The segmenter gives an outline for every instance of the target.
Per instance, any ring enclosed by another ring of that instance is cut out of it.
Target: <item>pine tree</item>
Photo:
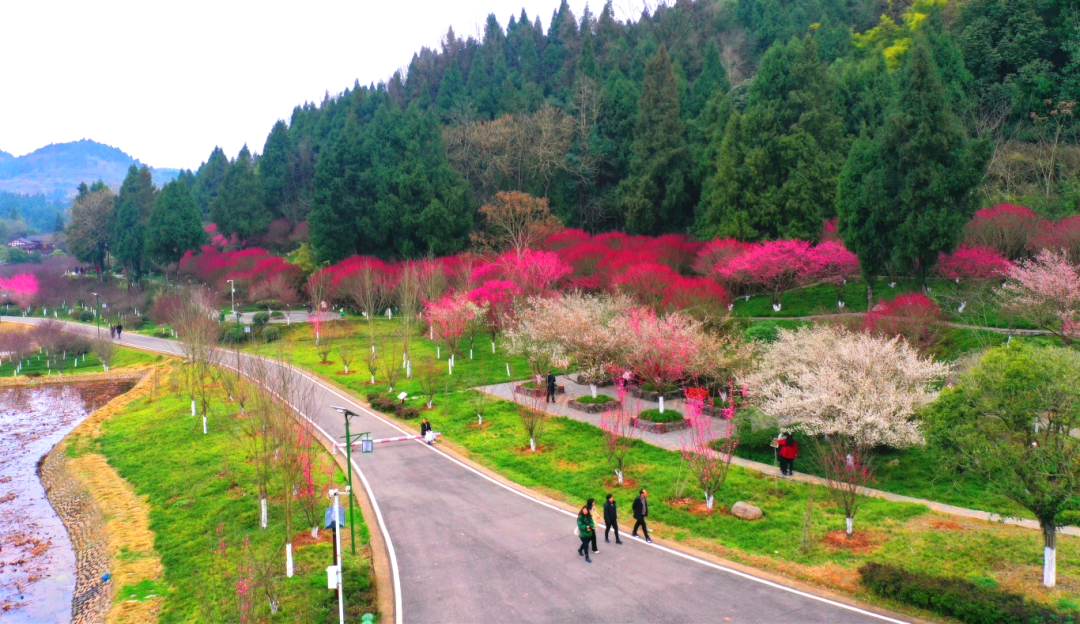
[[[199,206],[201,215],[205,217],[210,214],[210,206],[216,198],[222,181],[229,168],[229,161],[223,150],[219,147],[215,147],[207,161],[200,166],[196,173],[194,195]]]
[[[202,227],[197,204],[192,193],[184,182],[178,179],[165,185],[155,199],[146,231],[146,252],[148,257],[167,272],[168,266],[179,261],[187,250],[198,248],[205,240],[206,234]]]
[[[680,117],[680,103],[676,79],[666,47],[662,46],[647,64],[638,109],[630,167],[630,177],[621,185],[622,205],[626,214],[626,227],[632,233],[651,234],[661,230],[674,231],[683,229],[689,224],[694,196],[690,176],[692,168],[685,141],[683,124]]]
[[[974,192],[988,161],[991,147],[988,140],[969,140],[959,120],[950,108],[947,95],[926,42],[920,38],[910,52],[900,82],[902,86],[898,100],[884,127],[872,141],[865,133],[857,143],[846,163],[838,195],[839,231],[846,244],[859,255],[864,274],[871,275],[887,261],[899,270],[918,270],[923,282],[941,252],[951,251],[956,245],[964,225],[971,217],[976,207]]]
[[[438,95],[436,101],[436,105],[441,112],[445,115],[459,106],[463,102],[465,88],[460,71],[456,62],[452,61],[450,67],[443,75]]]
[[[718,157],[718,167],[707,185],[710,192],[702,195],[696,229],[702,237],[731,236],[742,239],[813,238],[820,234],[823,219],[832,216],[838,176],[847,147],[840,116],[833,98],[833,84],[819,58],[814,40],[808,37],[773,46],[764,57],[752,84],[746,113],[733,115],[728,123]]]
[[[701,73],[694,82],[690,95],[689,106],[689,113],[696,118],[704,109],[706,105],[717,93],[724,94],[730,89],[730,84],[725,70],[721,62],[718,48],[714,42],[710,42],[706,50]]]
[[[245,144],[235,160],[230,165],[221,181],[217,195],[211,205],[211,215],[220,232],[226,235],[236,234],[242,244],[249,239],[265,231],[270,221],[270,216],[266,209],[263,198],[261,184],[256,174],[253,159],[250,152]]]
[[[64,222],[62,213],[57,213],[55,221],[53,228],[53,232],[58,233],[62,233],[64,229]]]
[[[273,219],[284,218],[283,207],[294,200],[293,187],[291,177],[291,162],[293,158],[293,148],[285,121],[279,120],[275,124],[267,138],[263,152],[258,163],[258,173],[261,183],[267,211]]]

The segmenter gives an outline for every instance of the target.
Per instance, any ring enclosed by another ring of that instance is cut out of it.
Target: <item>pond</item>
[[[47,499],[38,475],[37,465],[44,455],[91,412],[131,387],[131,382],[94,382],[89,383],[0,388],[0,619],[6,624],[29,623],[40,624],[65,623],[71,620],[72,596],[75,584],[75,556],[66,529]]]

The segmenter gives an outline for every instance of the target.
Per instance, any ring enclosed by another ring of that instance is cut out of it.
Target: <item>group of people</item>
[[[584,556],[586,562],[591,563],[590,550],[592,554],[599,553],[596,534],[596,523],[593,517],[595,504],[595,499],[589,498],[579,512],[577,518],[577,533],[581,540],[581,545],[577,551],[579,556]],[[632,512],[635,522],[632,531],[632,537],[639,537],[637,530],[641,529],[645,542],[652,543],[648,532],[646,520],[648,513],[647,491],[642,488],[632,504]],[[605,542],[610,544],[610,534],[613,529],[617,546],[622,544],[617,521],[618,517],[617,504],[613,495],[608,493],[603,508],[605,527]]]
[[[118,323],[114,325],[110,325],[110,338],[113,339],[120,340],[123,329],[122,324]]]

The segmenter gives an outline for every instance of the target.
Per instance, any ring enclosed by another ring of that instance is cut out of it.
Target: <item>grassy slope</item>
[[[209,435],[202,435],[200,421],[189,416],[187,400],[158,392],[157,400],[137,399],[105,424],[97,449],[151,506],[151,528],[155,534],[155,547],[162,556],[168,588],[160,622],[225,621],[236,618],[235,574],[244,538],[251,540],[247,552],[272,557],[274,572],[283,576],[283,522],[278,495],[271,498],[269,529],[259,530],[253,466],[246,462],[240,439],[230,432],[231,406],[215,400]],[[270,621],[287,622],[336,622],[336,603],[332,592],[326,589],[325,567],[333,555],[330,543],[322,542],[296,548],[296,576],[276,580],[282,608]],[[350,556],[346,547],[347,602],[354,615],[374,610],[366,527],[357,513],[358,557]],[[255,595],[249,614],[257,618],[269,617],[266,598]],[[213,554],[223,541],[229,555]],[[297,511],[298,533],[305,522]],[[320,452],[321,460],[329,465],[330,459]]]
[[[116,347],[113,365],[109,372],[119,372],[121,368],[150,364],[156,361],[160,361],[161,357],[147,352],[125,347]],[[92,352],[86,354],[85,359],[80,357],[77,366],[72,356],[67,358],[63,372],[63,376],[97,373],[103,373],[103,368]],[[45,355],[41,354],[29,358],[23,361],[20,377],[37,373],[43,376],[47,374],[57,375],[57,370]],[[0,367],[0,378],[13,377],[14,365],[6,360]]]
[[[750,524],[726,515],[700,516],[666,504],[654,504],[651,516],[663,536],[688,542],[755,565],[774,569],[857,593],[856,567],[866,561],[885,561],[936,574],[996,578],[1004,584],[1042,598],[1057,597],[1041,593],[1037,585],[1041,560],[1041,536],[1035,531],[955,521],[926,512],[926,507],[865,498],[856,521],[857,528],[868,532],[877,545],[869,551],[859,552],[823,545],[823,534],[843,528],[843,513],[820,488],[815,495],[812,532],[816,546],[805,552],[799,545],[808,488],[803,485],[775,481],[756,472],[733,467],[727,483],[718,496],[718,505],[728,506],[740,499],[762,507],[767,521]],[[572,502],[613,492],[626,509],[637,487],[647,487],[657,503],[677,495],[677,481],[685,479],[678,454],[638,442],[631,451],[628,477],[637,483],[631,486],[612,489],[612,473],[603,454],[602,432],[590,425],[565,418],[550,418],[541,445],[549,449],[536,455],[522,451],[528,445],[512,403],[492,400],[484,417],[485,426],[478,429],[470,386],[506,380],[503,354],[492,356],[486,341],[477,361],[459,358],[453,378],[442,373],[433,411],[423,413],[452,442],[476,460],[491,467],[515,481]],[[296,328],[285,335],[285,348],[294,362],[363,397],[372,390],[385,391],[385,384],[366,385],[367,372],[340,376],[341,364],[320,365],[309,329]],[[1059,575],[1065,587],[1080,584],[1080,540],[1060,539]],[[435,351],[426,338],[413,341],[413,364]],[[365,325],[354,326],[351,344],[362,353],[367,343]],[[415,380],[400,380],[394,391],[420,392]],[[378,335],[385,336],[397,327],[382,320],[376,323]],[[700,498],[697,488],[690,482],[681,495]],[[527,370],[523,362],[510,359],[511,367],[520,375]],[[424,399],[413,396],[406,403],[421,408]],[[904,484],[914,488],[918,481],[917,474]]]

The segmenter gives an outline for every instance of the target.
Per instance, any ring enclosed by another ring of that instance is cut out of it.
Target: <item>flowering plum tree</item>
[[[804,241],[794,240],[776,240],[756,244],[724,264],[717,267],[715,274],[720,281],[734,288],[745,285],[752,290],[771,294],[774,310],[780,311],[782,294],[798,285],[807,276],[810,248],[810,244]]]
[[[1057,221],[1044,223],[1037,234],[1030,240],[1029,249],[1034,252],[1045,249],[1056,250],[1063,250],[1072,262],[1080,262],[1080,215],[1074,215]]]
[[[553,328],[560,328],[557,338],[563,350],[578,364],[579,379],[590,383],[592,396],[596,397],[596,384],[608,374],[608,370],[620,359],[628,346],[620,327],[623,316],[632,306],[626,297],[605,295],[591,296],[578,293],[570,293],[558,298],[534,300],[535,314],[546,317]]]
[[[486,326],[491,336],[492,350],[494,352],[496,337],[512,324],[514,313],[514,301],[521,293],[520,287],[508,280],[492,280],[485,282],[479,287],[469,292],[467,296],[473,303],[484,308],[484,317]]]
[[[436,341],[440,346],[445,346],[451,355],[456,354],[462,338],[473,321],[482,318],[484,311],[463,294],[446,296],[435,302],[430,302],[426,305],[424,314],[430,325]]]
[[[1045,226],[1045,220],[1026,207],[1012,204],[1000,204],[995,206],[977,211],[972,219],[965,227],[963,234],[963,244],[972,247],[980,246],[993,248],[1006,259],[1018,259],[1026,253],[1031,239]]]
[[[727,316],[730,297],[726,289],[715,281],[704,277],[691,277],[677,276],[663,289],[662,309],[666,311],[681,311],[707,323],[712,323]]]
[[[629,345],[623,352],[622,367],[635,373],[645,380],[647,387],[661,395],[659,406],[660,412],[664,411],[663,394],[677,385],[690,371],[696,354],[703,344],[702,324],[679,312],[658,316],[651,308],[632,308],[620,322],[628,333]]]
[[[1043,250],[1035,259],[1023,260],[1009,270],[1007,282],[999,292],[1003,308],[1026,320],[1055,334],[1069,344],[1080,330],[1080,267],[1071,262],[1065,251]]]
[[[962,280],[979,280],[1002,279],[1007,275],[1012,266],[1011,262],[994,248],[987,246],[973,246],[961,245],[956,251],[950,254],[941,254],[938,262],[934,269],[937,274],[958,283]]]
[[[713,509],[715,496],[726,480],[738,441],[733,420],[724,420],[723,431],[713,431],[713,419],[704,411],[704,399],[708,394],[688,393],[685,403],[685,417],[689,425],[689,435],[682,440],[680,454],[690,473],[696,478],[705,498],[706,509]]]
[[[534,377],[537,381],[553,367],[561,368],[569,365],[570,360],[565,348],[563,330],[555,316],[547,313],[546,298],[540,297],[533,297],[526,302],[518,313],[514,326],[507,330],[506,335],[510,342],[509,353],[524,356],[529,363]]]
[[[892,300],[880,302],[863,317],[862,330],[890,337],[902,337],[908,344],[925,353],[933,349],[941,339],[941,329],[944,317],[938,305],[922,293],[908,293],[899,295]]]
[[[803,278],[807,281],[819,280],[831,284],[835,287],[839,307],[845,307],[844,292],[847,282],[859,274],[858,258],[855,254],[849,251],[837,240],[828,240],[817,245],[810,250],[805,264]]]
[[[617,276],[612,283],[613,290],[631,297],[637,302],[658,311],[663,308],[665,289],[680,278],[679,274],[667,266],[656,262],[645,262],[638,264],[632,265]]]
[[[7,279],[0,279],[0,290],[4,291],[8,296],[18,304],[20,308],[25,309],[30,306],[39,291],[39,283],[36,275],[28,273],[26,274],[19,274]]]
[[[619,405],[616,409],[610,409],[601,413],[600,424],[605,439],[604,450],[608,463],[614,471],[618,483],[623,485],[625,473],[626,458],[635,438],[639,435],[641,430],[633,425],[634,415],[632,411],[627,408],[626,401],[627,388],[621,376],[617,376],[615,380]]]
[[[697,274],[707,276],[715,273],[720,267],[750,248],[752,244],[739,241],[731,238],[715,239],[706,243],[698,252],[692,267]]]

